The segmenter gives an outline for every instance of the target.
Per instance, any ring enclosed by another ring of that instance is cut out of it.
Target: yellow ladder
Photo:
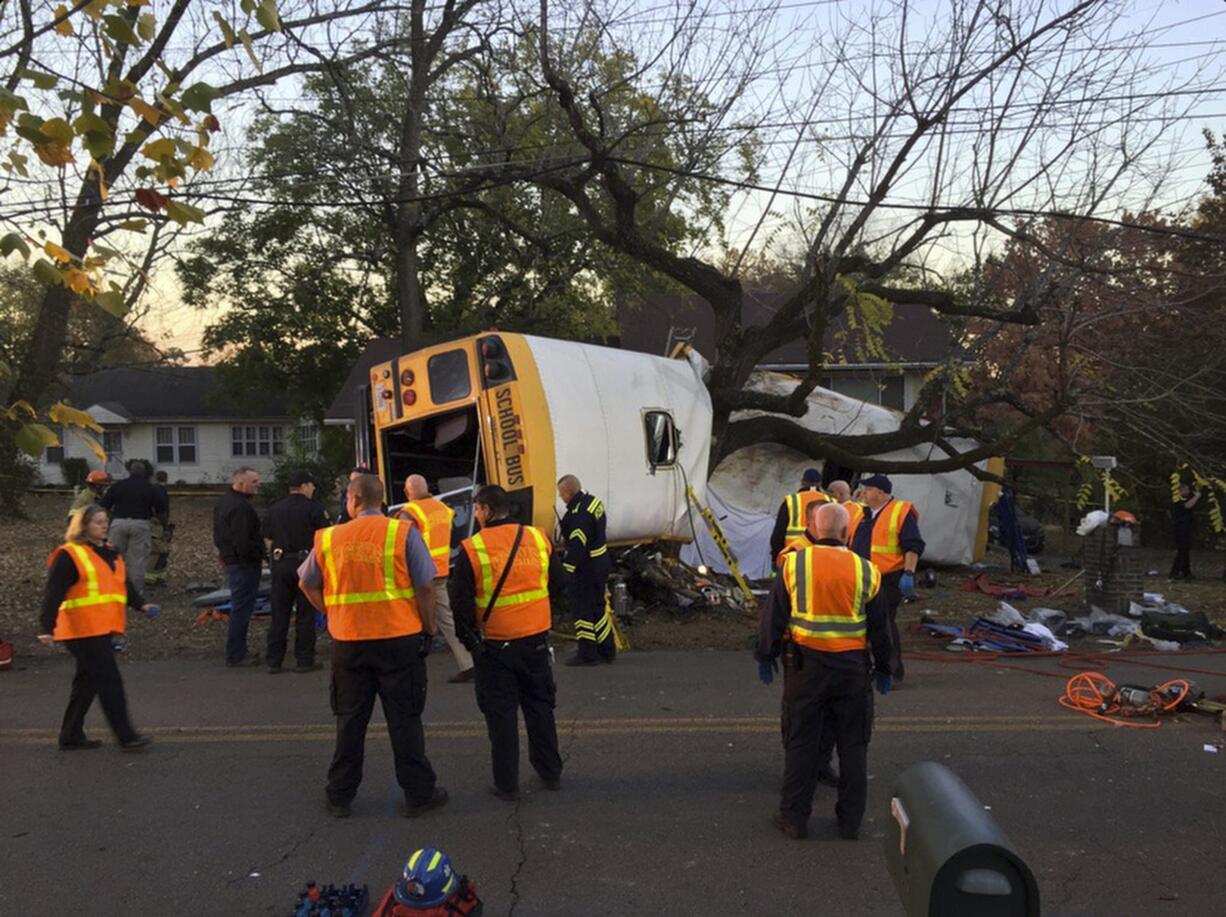
[[[740,570],[739,565],[728,541],[711,510],[699,501],[691,485],[687,485],[687,496],[701,514],[712,537],[728,565],[730,570],[745,598],[750,608],[756,606],[757,600]]]

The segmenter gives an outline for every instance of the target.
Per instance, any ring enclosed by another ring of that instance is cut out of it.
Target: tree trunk
[[[417,199],[420,193],[422,131],[430,66],[424,22],[425,0],[413,0],[410,16],[410,68],[407,106],[401,131],[399,201],[397,208],[396,253],[398,306],[401,322],[401,344],[406,352],[421,347],[424,321],[424,307],[419,270],[418,247],[421,225],[421,207]]]

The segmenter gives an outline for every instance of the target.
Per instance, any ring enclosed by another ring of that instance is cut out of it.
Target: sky
[[[1045,115],[1041,139],[1029,138],[1021,123],[1010,121],[999,142],[1018,157],[1016,188],[1008,188],[1010,207],[1042,206],[1053,201],[1082,205],[1121,141],[1155,143],[1143,156],[1145,168],[1133,168],[1090,209],[1103,217],[1155,206],[1173,212],[1193,204],[1209,166],[1201,131],[1226,129],[1226,5],[1219,0],[1119,2],[1120,15],[1086,39],[1098,55],[1092,72],[1062,72],[1059,65],[1036,62],[1035,76],[971,96],[957,107],[941,172],[932,151],[915,151],[890,198],[905,208],[883,214],[883,231],[892,219],[911,219],[907,204],[962,203],[983,150],[976,147],[982,114],[1012,93],[1037,109],[1039,74],[1062,73],[1049,89],[1069,99],[1108,92],[1110,100],[1088,112],[1074,105]],[[736,193],[726,216],[726,238],[736,246],[784,237],[803,209],[824,204],[794,196],[836,194],[855,137],[872,125],[873,105],[865,86],[885,86],[892,74],[866,52],[868,41],[893,47],[902,41],[899,18],[882,8],[876,21],[857,0],[710,0],[679,16],[677,4],[653,0],[615,0],[606,8],[643,57],[659,53],[659,67],[678,62],[719,100],[734,74],[752,76],[722,125],[763,125],[755,132],[764,156],[756,184],[778,191],[748,189]],[[200,336],[213,315],[182,306],[171,271],[163,269],[155,279],[145,331],[164,344],[198,356]],[[912,5],[905,42],[915,67],[923,65],[918,50],[948,29],[948,3],[923,0]],[[1068,158],[1055,173],[1038,167],[1041,157],[1089,130],[1100,139],[1093,168],[1087,156]],[[961,265],[971,249],[968,237],[952,237],[930,254],[937,269]],[[251,111],[238,109],[225,117],[228,144],[236,150]],[[829,78],[838,35],[849,35],[844,64]],[[574,13],[561,9],[552,15],[563,30],[575,26]],[[850,197],[867,196],[880,172],[853,188]],[[902,144],[904,124],[882,150],[890,154]],[[1058,12],[1074,5],[1071,1],[1047,5]],[[239,160],[235,153],[228,166],[231,175]],[[292,98],[293,87],[284,87],[282,99]],[[851,76],[864,82],[860,89],[847,81]],[[1140,35],[1146,48],[1134,49]]]

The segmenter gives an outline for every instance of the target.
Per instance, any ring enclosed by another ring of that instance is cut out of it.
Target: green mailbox
[[[923,762],[910,767],[898,779],[891,797],[885,841],[887,864],[908,917],[1036,917],[1040,912],[1038,888],[1032,872],[1013,848],[1005,834],[965,784],[950,769],[933,762]]]

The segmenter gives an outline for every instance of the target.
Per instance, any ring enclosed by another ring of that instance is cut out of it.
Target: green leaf
[[[105,311],[118,318],[122,318],[127,313],[127,305],[125,297],[121,291],[111,290],[96,293],[92,301]]]
[[[172,138],[163,138],[149,143],[142,148],[142,154],[151,159],[157,160],[174,157],[177,151],[177,146],[176,141]]]
[[[12,92],[6,88],[0,86],[0,112],[10,115],[14,114],[18,110],[28,109],[28,105],[24,98]]]
[[[181,225],[185,225],[190,222],[204,224],[204,213],[201,209],[170,199],[166,205],[166,213],[169,218]]]
[[[14,151],[10,151],[9,156],[9,163],[7,167],[16,172],[23,177],[29,177],[29,173],[26,167],[29,158]]]
[[[30,81],[37,88],[43,90],[49,90],[55,88],[59,81],[57,76],[47,73],[33,70],[26,68],[19,72],[20,78]]]
[[[59,440],[55,433],[48,427],[42,424],[34,423],[25,423],[18,430],[15,437],[15,443],[23,452],[32,457],[40,457],[46,448],[59,445]]]
[[[48,260],[44,259],[39,259],[33,265],[32,269],[36,278],[45,285],[50,286],[55,286],[62,285],[64,281],[63,276],[58,268]]]
[[[110,125],[104,119],[97,115],[92,113],[87,112],[80,115],[72,122],[72,126],[78,134],[84,134],[93,132],[100,133],[111,133]]]
[[[270,31],[281,31],[281,25],[274,0],[262,0],[255,13],[258,22],[266,29]]]
[[[140,46],[143,42],[142,38],[134,31],[126,18],[120,15],[113,14],[103,17],[104,29],[108,36],[117,43],[132,46]]]
[[[54,118],[44,122],[41,128],[41,132],[44,136],[44,143],[48,139],[66,146],[71,144],[75,136],[72,126],[64,118]]]
[[[139,16],[137,24],[137,31],[140,37],[147,41],[152,40],[156,33],[157,28],[155,16],[150,13]]]
[[[15,251],[20,252],[23,259],[28,260],[30,253],[29,246],[19,233],[11,232],[0,238],[0,255],[6,258]]]
[[[124,221],[118,224],[119,228],[129,231],[138,232],[144,232],[148,224],[147,220],[141,219],[133,219]]]
[[[214,11],[212,15],[219,26],[223,36],[223,40],[227,48],[232,48],[237,38],[237,37],[232,27],[224,17],[219,12]]]
[[[111,135],[94,132],[90,132],[82,136],[81,143],[94,160],[102,160],[112,155],[115,147],[115,139]]]
[[[249,14],[253,13],[257,9],[257,4],[256,0],[241,0],[240,5],[243,12]]]
[[[180,102],[185,109],[212,114],[211,103],[222,94],[217,88],[202,82],[197,82],[187,88],[180,97]]]

